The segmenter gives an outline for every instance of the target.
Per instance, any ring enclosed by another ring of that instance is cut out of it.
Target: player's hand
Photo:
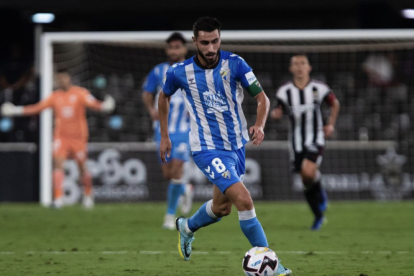
[[[159,119],[158,112],[159,111],[154,108],[149,111],[151,117],[153,121],[158,121]]]
[[[170,140],[169,137],[163,138],[162,136],[160,144],[160,157],[162,162],[164,163],[168,160],[166,160],[167,156],[168,158],[170,157],[172,145]]]
[[[112,96],[108,95],[106,95],[103,102],[102,103],[101,110],[105,112],[112,112],[115,108],[115,100]]]
[[[9,102],[5,102],[1,107],[1,112],[2,116],[9,117],[20,115],[24,114],[23,113],[23,107],[17,106]]]
[[[332,125],[325,125],[324,128],[324,134],[325,138],[328,138],[332,136],[335,130],[334,126]]]
[[[253,145],[260,145],[262,142],[264,138],[264,132],[263,127],[254,125],[256,126],[254,126],[250,127],[249,132],[252,136],[252,139]]]
[[[271,110],[270,114],[270,118],[274,120],[280,120],[282,118],[283,114],[283,112],[281,108],[275,108]]]

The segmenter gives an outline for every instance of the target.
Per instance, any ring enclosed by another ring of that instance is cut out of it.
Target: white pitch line
[[[201,255],[205,255],[209,254],[209,252],[203,251],[196,251],[192,252],[192,254]]]
[[[55,254],[59,255],[70,254],[103,254],[110,255],[131,254],[135,254],[137,253],[145,255],[168,254],[168,253],[177,255],[178,251],[30,251],[22,252],[4,251],[0,251],[0,255],[11,255],[20,253],[29,254]],[[354,253],[367,254],[414,254],[413,252],[407,251],[362,251],[358,252],[346,251],[277,251],[276,253],[279,255],[285,254],[300,255],[312,254],[319,255],[333,255]],[[230,251],[194,251],[193,254],[198,255],[219,254],[217,255],[231,254],[234,252]]]
[[[141,254],[162,254],[165,252],[163,251],[140,251]]]
[[[217,254],[223,254],[223,255],[227,254],[231,254],[231,251],[216,251]]]
[[[308,251],[278,251],[275,253],[280,254],[306,254],[310,252]]]
[[[102,254],[126,254],[129,252],[127,251],[102,251]]]

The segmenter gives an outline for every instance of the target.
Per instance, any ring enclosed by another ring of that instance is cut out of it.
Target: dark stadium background
[[[401,9],[408,8],[414,8],[412,1],[375,1],[349,0],[345,1],[313,0],[272,1],[268,0],[250,1],[243,0],[235,1],[199,1],[183,0],[175,1],[165,0],[159,1],[103,0],[99,1],[91,0],[55,1],[51,0],[0,0],[0,10],[1,56],[5,54],[8,45],[13,42],[22,43],[30,54],[33,47],[33,24],[30,19],[31,15],[38,12],[52,12],[57,16],[54,22],[45,26],[44,31],[119,31],[156,30],[185,30],[189,28],[197,17],[206,15],[218,17],[222,22],[225,29],[345,29],[414,28],[414,20],[405,19],[400,16]]]
[[[235,1],[189,1],[173,1],[169,0],[155,1],[103,0],[99,1],[89,0],[58,1],[54,0],[0,0],[0,67],[9,60],[12,50],[16,47],[20,47],[23,52],[23,64],[33,64],[34,58],[34,34],[35,24],[31,22],[31,15],[40,12],[47,12],[54,13],[56,17],[54,23],[42,25],[44,32],[97,31],[135,31],[170,30],[189,30],[197,17],[204,16],[213,16],[219,18],[225,30],[241,30],[258,29],[267,30],[348,29],[397,29],[414,28],[414,20],[406,19],[401,16],[401,9],[414,8],[414,3],[410,1],[370,1],[352,0],[342,1],[320,0],[293,0],[287,1],[265,0],[247,1],[243,0]],[[19,165],[23,165],[17,155],[11,156],[0,153],[0,164],[7,164],[3,168],[4,172],[21,177],[20,182],[19,193],[15,193],[17,187],[9,185],[0,185],[0,201],[8,200],[31,201],[38,198],[38,187],[32,185],[28,178],[33,177],[38,180],[36,168],[32,173],[19,174]],[[28,133],[24,140],[37,143],[38,132]],[[33,162],[37,164],[38,156],[32,154],[25,159],[28,163]],[[10,142],[7,137],[0,133],[0,142]],[[7,182],[12,182],[14,178],[6,178]]]

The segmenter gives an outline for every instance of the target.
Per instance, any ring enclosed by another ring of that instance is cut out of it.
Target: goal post
[[[337,53],[354,52],[365,50],[377,50],[397,49],[402,50],[407,49],[414,50],[414,30],[334,30],[322,31],[318,30],[296,31],[275,31],[269,30],[247,31],[222,31],[222,49],[236,52],[245,58],[244,53],[252,53],[252,57],[263,63],[263,71],[267,66],[271,66],[264,56],[253,56],[254,53],[273,53],[287,55],[297,52],[328,53],[333,52]],[[165,39],[170,35],[171,31],[149,32],[90,32],[46,33],[42,34],[40,51],[41,99],[46,98],[53,90],[54,45],[67,43],[76,44],[85,44],[89,43],[115,45],[142,45],[150,50],[154,48],[163,49]],[[52,202],[52,113],[49,109],[41,114],[40,149],[40,200],[42,205],[49,206]],[[361,142],[357,141],[352,143],[351,134],[343,144],[349,147],[361,148]],[[188,41],[189,49],[194,51],[191,41],[192,31],[180,31]],[[277,133],[270,136],[270,140],[279,140],[275,144],[282,145],[286,144]],[[394,142],[385,142],[383,150],[388,149]],[[276,87],[272,87],[272,91],[265,91],[272,96]],[[272,69],[272,74],[276,74],[280,71]],[[256,68],[247,60],[254,70]],[[336,141],[337,145],[342,141]]]

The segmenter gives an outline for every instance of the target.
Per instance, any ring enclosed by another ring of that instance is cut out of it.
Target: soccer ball
[[[245,275],[250,276],[270,276],[275,275],[278,267],[279,261],[274,251],[266,247],[254,247],[248,251],[245,255],[243,259],[242,266]]]

